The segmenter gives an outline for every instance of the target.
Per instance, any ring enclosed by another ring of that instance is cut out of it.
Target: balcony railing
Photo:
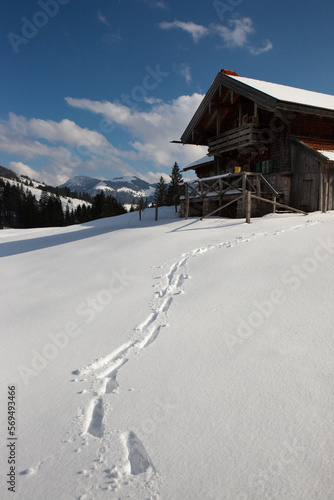
[[[238,149],[257,144],[268,143],[268,138],[265,127],[261,125],[253,123],[248,124],[231,130],[209,140],[209,155],[212,155],[233,150]]]

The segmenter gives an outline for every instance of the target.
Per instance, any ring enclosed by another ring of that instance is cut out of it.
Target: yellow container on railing
[[[239,166],[235,166],[234,169],[234,173],[240,173],[241,171],[241,167]]]

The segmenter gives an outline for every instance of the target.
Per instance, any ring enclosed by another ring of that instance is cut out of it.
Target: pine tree
[[[181,189],[180,184],[183,180],[183,178],[178,165],[175,161],[175,163],[172,170],[172,174],[170,175],[171,179],[167,189],[167,193],[166,197],[167,205],[170,206],[175,205],[175,211],[177,211],[177,206],[179,205],[180,201]]]
[[[71,214],[69,208],[68,204],[65,212],[64,225],[67,226],[71,225],[72,221],[71,223]]]
[[[158,184],[157,185],[155,192],[154,199],[157,206],[162,206],[166,204],[166,199],[167,185],[163,177],[161,176]]]

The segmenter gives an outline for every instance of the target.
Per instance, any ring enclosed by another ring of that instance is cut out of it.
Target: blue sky
[[[161,174],[169,174],[175,161],[182,167],[204,155],[205,148],[170,144],[170,140],[178,140],[216,75],[223,68],[235,70],[240,75],[334,95],[334,69],[332,61],[334,5],[332,1],[242,0],[209,1],[143,0],[12,0],[3,4],[0,22],[1,30],[0,57],[1,70],[0,93],[0,164],[18,172],[55,185],[77,174],[109,179],[124,175],[138,175],[150,181],[156,181]]]

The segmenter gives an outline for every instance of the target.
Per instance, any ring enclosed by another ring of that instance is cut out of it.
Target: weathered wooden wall
[[[312,149],[305,146],[294,140],[291,144],[291,164],[293,177],[291,187],[291,204],[296,207],[309,212],[321,209],[320,204],[321,177],[322,170],[326,169],[327,162],[325,158],[322,159],[320,155]]]

